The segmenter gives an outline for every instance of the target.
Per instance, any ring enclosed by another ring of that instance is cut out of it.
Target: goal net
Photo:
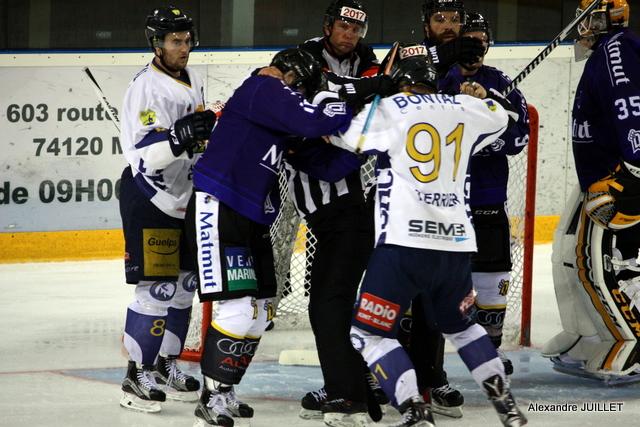
[[[508,293],[503,342],[512,345],[529,345],[531,302],[531,281],[535,208],[535,190],[538,132],[538,113],[534,107],[529,106],[531,132],[528,146],[518,155],[509,157],[508,211],[511,227],[513,271]],[[271,228],[276,277],[278,285],[277,305],[275,327],[279,329],[310,329],[308,311],[310,279],[310,270],[315,251],[316,239],[297,214],[292,202],[288,199],[288,189],[285,173],[279,175],[279,190],[283,202],[280,213]],[[211,320],[211,303],[197,304],[193,308],[192,319],[182,357],[191,360],[199,360],[204,334]],[[365,185],[374,185],[374,158],[362,167],[362,180]]]

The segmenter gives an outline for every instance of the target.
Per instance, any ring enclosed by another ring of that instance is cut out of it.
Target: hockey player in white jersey
[[[480,99],[465,95],[452,96],[435,94],[437,84],[436,71],[424,56],[405,57],[400,60],[390,74],[401,92],[382,100],[374,114],[364,142],[360,138],[371,104],[358,115],[341,138],[331,137],[334,144],[353,150],[360,148],[365,153],[377,153],[376,247],[367,267],[352,325],[351,336],[354,347],[360,351],[388,396],[403,416],[400,426],[426,427],[434,425],[433,417],[418,391],[415,372],[409,357],[396,339],[399,320],[413,298],[421,296],[427,321],[442,331],[455,347],[476,381],[486,393],[505,427],[525,425],[527,420],[517,407],[508,387],[503,366],[491,341],[483,328],[470,320],[469,311],[473,304],[470,257],[476,249],[475,237],[465,196],[467,172],[470,155],[495,141],[518,115],[502,107],[512,108],[504,98]]]
[[[181,353],[188,328],[193,297],[197,284],[193,259],[187,252],[188,247],[184,242],[184,219],[187,203],[192,193],[191,169],[198,157],[199,141],[208,139],[216,119],[212,111],[203,111],[205,103],[202,79],[187,66],[190,51],[198,44],[192,19],[174,6],[155,9],[146,19],[146,37],[156,57],[132,79],[125,95],[121,138],[124,156],[129,164],[123,171],[120,190],[120,208],[125,239],[125,270],[127,283],[135,285],[135,299],[128,307],[123,341],[129,357],[127,373],[122,385],[124,393],[120,403],[123,407],[146,412],[161,411],[160,402],[168,398],[195,402],[200,384],[196,379],[183,373],[176,364],[176,359]]]

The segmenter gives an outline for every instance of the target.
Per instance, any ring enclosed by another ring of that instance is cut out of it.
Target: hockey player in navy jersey
[[[201,301],[216,301],[214,317],[208,329],[201,361],[205,387],[195,413],[199,424],[233,426],[233,417],[253,417],[253,409],[236,399],[233,386],[239,383],[251,361],[264,330],[274,315],[273,299],[277,291],[269,227],[278,214],[280,202],[276,184],[287,141],[291,136],[315,138],[346,130],[352,117],[351,107],[340,101],[334,100],[313,104],[309,102],[320,89],[323,81],[320,66],[309,53],[298,49],[287,49],[277,54],[271,64],[283,74],[282,79],[255,74],[243,82],[226,104],[224,112],[214,131],[204,154],[194,168],[194,194],[189,205],[188,224],[197,255],[200,283],[199,293]]]
[[[123,407],[146,412],[161,411],[160,403],[167,398],[190,401],[197,400],[198,381],[180,370],[175,360],[182,351],[188,328],[193,298],[197,285],[194,262],[184,238],[184,220],[187,204],[192,192],[191,169],[197,159],[200,142],[208,140],[216,118],[213,112],[205,110],[203,80],[187,65],[190,51],[198,44],[191,17],[175,7],[162,7],[153,11],[146,19],[146,36],[156,56],[131,81],[125,95],[121,138],[124,156],[129,164],[123,171],[120,189],[120,206],[125,242],[125,273],[127,283],[135,284],[135,300],[128,306],[123,341],[129,357],[127,373],[122,386],[124,393],[120,403]]]
[[[518,111],[519,117],[517,124],[511,127],[492,144],[472,157],[470,163],[470,204],[472,211],[474,227],[478,243],[478,251],[472,258],[473,284],[477,293],[476,302],[476,310],[477,322],[486,329],[497,350],[500,346],[512,265],[511,258],[510,224],[506,207],[509,169],[507,156],[519,154],[529,142],[529,120],[526,102],[521,92],[516,89],[509,94],[507,98]],[[485,89],[494,89],[501,93],[512,81],[498,69],[484,65],[484,54],[477,63],[469,64],[461,63],[451,68],[446,77],[439,82],[440,91],[453,94],[459,93],[462,83],[471,82],[467,87],[473,90],[473,83],[477,83]],[[474,37],[482,42],[487,52],[492,41],[490,25],[480,13],[467,13],[466,21],[461,33],[461,37]],[[512,362],[498,349],[508,376],[513,372]]]
[[[477,40],[470,38],[460,38],[460,32],[466,20],[466,14],[463,0],[425,0],[422,9],[422,16],[424,35],[423,45],[428,48],[430,57],[440,76],[446,74],[451,66],[457,63],[474,63],[483,53],[483,47]]]
[[[599,4],[578,27],[580,36],[576,45],[577,58],[589,56],[577,88],[572,115],[573,152],[579,184],[571,196],[554,237],[552,261],[554,282],[563,331],[544,345],[543,354],[552,358],[555,368],[563,372],[594,377],[613,382],[638,381],[640,324],[640,257],[640,58],[640,39],[628,29],[630,10],[626,0],[598,0]],[[589,6],[590,1],[582,0],[578,12]]]
[[[354,347],[361,352],[388,396],[403,416],[400,426],[428,427],[434,425],[432,414],[419,392],[412,363],[396,338],[400,317],[414,298],[420,297],[427,322],[442,331],[455,347],[476,381],[490,398],[504,426],[519,426],[527,423],[509,391],[503,365],[485,330],[470,319],[468,313],[473,305],[470,258],[476,248],[475,237],[465,198],[465,180],[470,156],[492,143],[505,131],[515,115],[507,101],[497,96],[493,99],[479,99],[465,95],[435,95],[437,88],[436,70],[424,56],[401,57],[401,61],[395,65],[391,75],[401,92],[380,101],[363,144],[360,136],[371,105],[354,118],[348,131],[333,139],[331,143],[351,149],[361,148],[364,153],[378,152],[376,207],[376,246],[367,268],[354,315],[351,336]]]

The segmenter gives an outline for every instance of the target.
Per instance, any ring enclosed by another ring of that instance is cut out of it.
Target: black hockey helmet
[[[324,80],[320,63],[308,52],[299,48],[290,48],[278,52],[273,58],[270,65],[276,67],[284,74],[292,70],[297,78],[288,86],[295,90],[303,89],[305,98],[312,99],[315,94],[322,89]]]
[[[466,21],[463,27],[462,26],[461,34],[472,32],[484,32],[487,37],[487,41],[489,45],[493,45],[493,39],[491,29],[489,23],[484,16],[477,12],[469,12],[466,16]]]
[[[368,29],[368,16],[365,8],[359,0],[332,0],[325,13],[324,22],[325,26],[331,27],[336,20],[340,20],[351,23],[359,24],[362,28],[360,35],[361,39],[365,37]]]
[[[442,11],[455,11],[459,12],[460,17],[463,24],[464,24],[465,16],[464,0],[425,0],[425,1],[422,7],[422,22],[427,23],[433,14]]]
[[[427,55],[415,55],[406,57],[397,62],[394,65],[391,72],[391,78],[396,86],[399,88],[404,85],[424,85],[437,92],[437,72],[435,68],[431,63]]]
[[[151,48],[162,48],[165,35],[170,33],[187,31],[191,33],[192,47],[199,46],[199,41],[194,26],[192,18],[188,16],[181,10],[173,6],[155,8],[146,19],[145,32],[148,43]]]

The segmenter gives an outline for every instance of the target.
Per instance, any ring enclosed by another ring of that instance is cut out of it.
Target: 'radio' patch
[[[391,332],[400,313],[400,306],[384,299],[368,293],[363,293],[360,302],[356,315],[356,319],[362,323],[369,325],[386,332]]]

